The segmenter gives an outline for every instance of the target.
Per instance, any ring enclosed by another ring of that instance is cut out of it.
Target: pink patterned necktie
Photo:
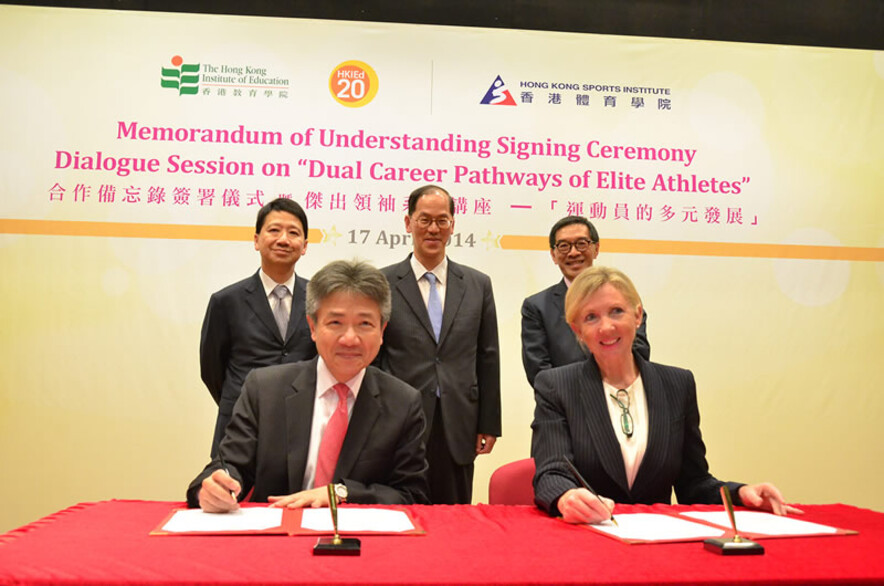
[[[338,403],[326,426],[320,445],[318,456],[314,487],[322,487],[332,482],[335,469],[340,451],[347,431],[348,421],[347,401],[349,392],[349,388],[344,383],[337,383],[333,388],[338,395]]]

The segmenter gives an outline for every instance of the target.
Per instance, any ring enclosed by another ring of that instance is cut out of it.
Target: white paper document
[[[266,507],[246,507],[227,513],[207,513],[199,509],[178,510],[162,528],[163,531],[172,532],[221,532],[258,531],[281,526],[283,509]]]
[[[361,508],[338,508],[338,532],[403,532],[416,529],[405,512],[396,510]],[[312,531],[330,532],[334,530],[329,508],[318,508],[316,509],[304,509],[302,514],[301,527]]]
[[[723,536],[725,531],[667,515],[646,513],[618,514],[616,518],[619,527],[608,521],[591,526],[595,529],[626,540],[665,541],[719,537]]]
[[[794,535],[833,534],[837,532],[837,528],[800,520],[792,517],[777,516],[770,513],[755,511],[735,511],[736,526],[739,533],[750,533],[762,535]],[[685,512],[679,514],[715,524],[722,527],[731,528],[729,517],[725,511],[709,511],[705,512]]]

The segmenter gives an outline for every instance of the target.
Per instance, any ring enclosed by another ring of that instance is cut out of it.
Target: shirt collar
[[[443,259],[437,266],[431,269],[424,267],[420,261],[412,254],[410,258],[410,262],[413,273],[418,281],[422,278],[426,272],[432,272],[436,277],[437,283],[444,285],[447,277],[447,271],[448,261],[446,255]]]
[[[347,385],[355,398],[357,395],[365,374],[365,367],[361,370],[352,378],[347,381],[337,381],[329,370],[322,357],[319,355],[317,365],[317,397],[329,391],[335,384],[342,382]]]
[[[272,292],[278,284],[286,285],[291,295],[294,291],[294,286],[296,278],[295,273],[284,283],[277,283],[262,270],[259,270],[259,275],[267,297],[269,297]]]

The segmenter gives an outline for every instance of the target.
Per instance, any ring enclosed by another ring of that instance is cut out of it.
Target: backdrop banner
[[[0,485],[0,532],[78,501],[112,498],[178,499],[208,458],[216,407],[199,378],[199,331],[209,294],[256,271],[260,261],[252,243],[256,210],[275,197],[291,197],[304,205],[310,224],[308,251],[295,270],[307,278],[332,259],[360,257],[381,267],[404,258],[413,244],[404,227],[408,193],[429,182],[449,189],[457,207],[449,257],[490,274],[495,289],[502,358],[504,434],[491,454],[477,460],[475,499],[486,501],[488,476],[498,465],[528,456],[534,401],[521,364],[520,309],[523,299],[562,278],[549,256],[548,231],[556,220],[571,213],[588,216],[602,236],[597,264],[618,266],[634,279],[647,310],[652,360],[695,372],[711,471],[722,479],[775,482],[791,501],[880,507],[872,492],[884,479],[877,448],[884,444],[881,347],[884,274],[884,54],[871,51],[438,26],[10,6],[0,6],[0,106],[0,245],[4,323],[0,337],[0,465],[8,480]]]

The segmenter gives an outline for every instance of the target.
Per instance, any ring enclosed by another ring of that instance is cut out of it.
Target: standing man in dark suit
[[[588,355],[578,342],[564,316],[564,298],[572,281],[585,269],[591,267],[599,252],[600,245],[598,232],[589,220],[581,216],[567,216],[554,223],[549,235],[550,255],[563,274],[563,279],[554,285],[525,299],[521,308],[522,320],[521,334],[523,365],[529,382],[533,387],[535,377],[542,370],[585,360]],[[646,360],[650,360],[650,348],[646,333],[646,312],[634,342],[634,349]]]
[[[216,457],[191,484],[187,492],[188,505],[210,512],[231,512],[252,488],[252,501],[271,502],[273,506],[294,508],[329,505],[328,484],[334,484],[335,497],[339,502],[397,504],[427,503],[425,451],[422,440],[425,424],[419,393],[410,386],[370,365],[377,355],[391,310],[389,284],[378,269],[360,261],[334,261],[316,273],[308,285],[306,307],[311,334],[320,356],[310,361],[254,369],[247,377]]]
[[[203,324],[200,343],[201,377],[219,408],[210,455],[215,455],[246,376],[253,368],[310,359],[316,355],[316,348],[310,337],[304,309],[307,280],[295,275],[295,264],[306,253],[308,224],[305,212],[296,201],[280,198],[267,203],[258,212],[253,246],[261,255],[261,268],[254,274],[211,295]]]
[[[474,460],[477,455],[490,453],[501,432],[499,351],[496,312],[491,283],[487,275],[446,258],[446,246],[454,227],[454,203],[448,192],[438,186],[426,185],[410,193],[405,228],[413,237],[413,254],[402,262],[382,269],[391,286],[393,313],[385,333],[380,362],[382,368],[420,390],[428,426],[426,437],[430,499],[433,504],[469,504],[472,499]]]

